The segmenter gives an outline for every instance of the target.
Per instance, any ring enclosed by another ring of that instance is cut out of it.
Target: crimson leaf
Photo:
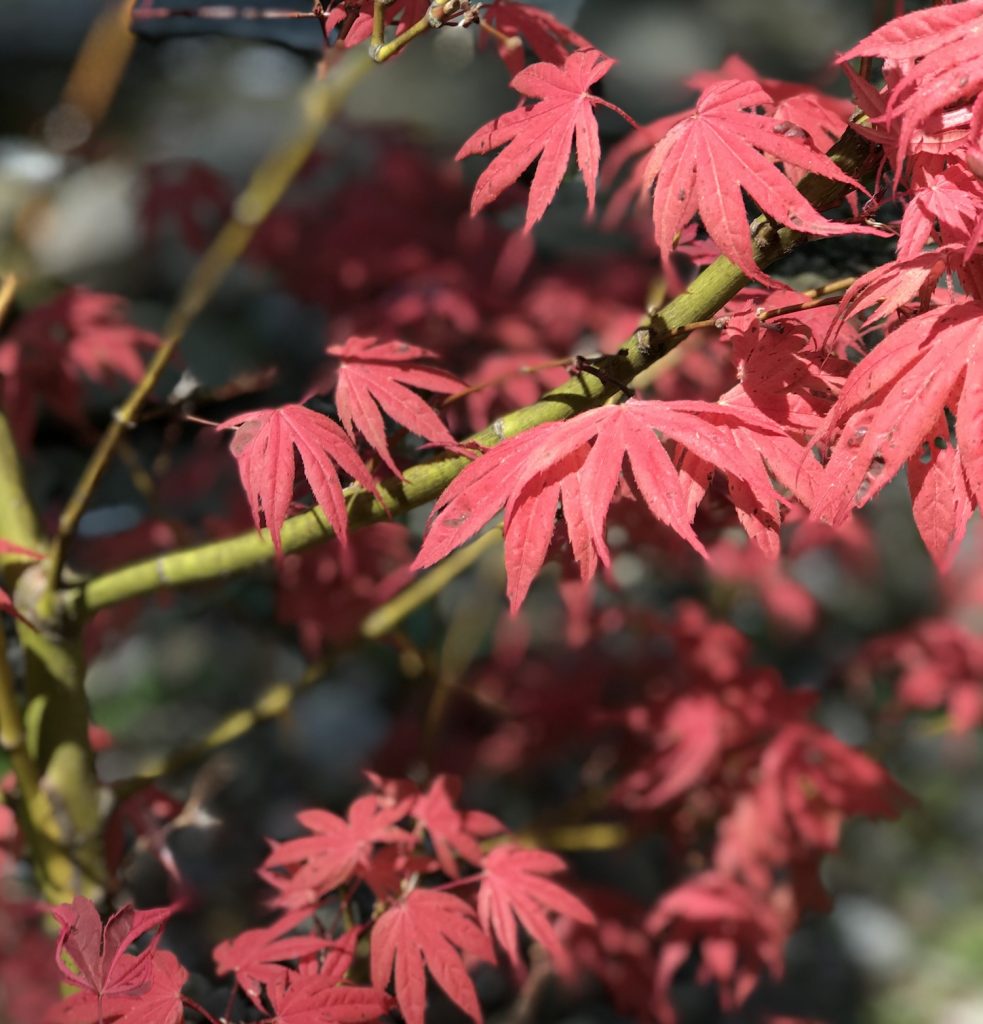
[[[236,430],[231,449],[237,461],[241,480],[248,499],[256,528],[260,529],[262,515],[277,551],[281,553],[281,530],[292,500],[295,476],[294,447],[299,453],[304,472],[314,496],[342,544],[347,543],[347,513],[336,464],[367,490],[374,490],[373,480],[344,431],[330,418],[300,405],[288,405],[275,409],[266,409],[238,415],[218,424],[218,429]]]
[[[382,915],[373,927],[371,941],[371,977],[374,988],[383,989],[393,975],[397,1003],[407,1024],[424,1024],[426,1009],[426,976],[428,972],[454,1003],[478,1024],[482,1021],[481,1006],[461,955],[465,954],[482,961],[493,962],[494,956],[490,942],[479,926],[472,908],[458,896],[433,890],[417,889]]]
[[[558,937],[547,915],[553,912],[588,925],[596,923],[594,915],[582,901],[549,877],[567,870],[561,857],[547,851],[526,849],[512,844],[504,844],[494,848],[485,858],[477,903],[479,919],[486,932],[495,937],[514,966],[521,965],[516,920],[548,953],[561,973],[569,974],[572,966],[570,955]]]
[[[817,440],[826,441],[838,434],[823,475],[823,485],[810,507],[814,517],[835,525],[844,521],[853,507],[866,504],[901,468],[927,445],[929,451],[950,444],[945,409],[956,412],[959,459],[949,458],[940,466],[936,460],[931,486],[937,487],[947,479],[954,522],[944,529],[955,542],[960,538],[973,503],[983,502],[983,360],[980,349],[983,302],[969,301],[936,308],[909,320],[888,335],[851,373]],[[928,501],[928,512],[918,523],[937,562],[947,563],[950,545],[937,539],[933,519],[941,498],[938,493]],[[915,475],[916,504],[925,482]],[[875,460],[880,465],[876,478],[867,479]]]
[[[261,1009],[261,986],[271,984],[282,975],[284,962],[317,953],[331,945],[331,940],[317,935],[287,935],[310,915],[306,909],[286,914],[272,925],[262,928],[248,929],[231,939],[220,942],[214,949],[213,956],[218,974],[234,973],[236,982],[249,999]]]
[[[504,505],[505,555],[510,603],[517,610],[546,556],[553,533],[556,507],[561,500],[571,548],[585,579],[593,575],[598,558],[606,565],[610,559],[604,536],[605,521],[627,456],[635,488],[654,517],[671,528],[703,555],[705,550],[692,528],[693,517],[712,467],[725,467],[745,528],[758,527],[772,535],[777,531],[780,501],[765,466],[770,441],[787,462],[784,448],[788,439],[778,426],[756,411],[698,402],[676,403],[632,400],[623,404],[591,410],[565,422],[543,424],[499,444],[467,466],[437,501],[414,569],[430,566],[473,536]],[[680,449],[697,460],[700,479],[688,472],[685,486],[677,466],[655,431],[677,442]],[[745,427],[754,434],[754,445],[738,435],[735,429]]]
[[[172,952],[158,950],[153,953],[151,986],[139,995],[123,996],[109,996],[102,1000],[91,991],[85,990],[68,997],[56,1005],[45,1018],[45,1024],[147,1024],[180,1024],[184,1019],[181,991],[189,976]]]
[[[457,154],[457,159],[488,152],[501,146],[505,146],[479,177],[472,197],[471,210],[472,216],[492,202],[527,169],[538,156],[539,162],[531,186],[525,226],[526,232],[539,221],[554,198],[566,172],[572,147],[576,144],[578,165],[585,181],[589,213],[594,209],[600,158],[598,127],[592,108],[597,104],[607,105],[628,119],[622,110],[588,92],[616,63],[596,50],[578,50],[567,57],[562,66],[544,62],[527,66],[512,79],[511,86],[523,95],[541,101],[533,106],[521,105],[482,127],[465,142]]]
[[[264,864],[265,871],[297,867],[279,888],[298,894],[310,893],[315,900],[346,882],[362,869],[366,869],[375,844],[399,843],[413,846],[413,837],[395,824],[409,811],[410,800],[403,800],[390,807],[375,794],[356,799],[350,806],[347,820],[325,810],[313,809],[300,812],[297,820],[312,834],[275,845]]]
[[[807,171],[860,188],[858,184],[806,140],[785,133],[786,123],[752,112],[748,108],[773,106],[773,99],[759,84],[750,81],[728,80],[707,87],[697,103],[694,113],[669,129],[650,155],[644,173],[646,188],[656,183],[653,200],[655,239],[663,253],[671,251],[678,233],[697,212],[720,251],[752,279],[768,280],[755,263],[742,189],[774,220],[800,231],[820,235],[876,233],[873,229],[825,220],[768,157],[776,157],[788,166]]]
[[[115,913],[103,924],[94,904],[85,897],[76,896],[72,904],[64,904],[53,909],[52,913],[61,926],[56,946],[56,961],[62,973],[70,983],[92,992],[99,998],[121,995],[140,995],[150,987],[153,973],[153,956],[157,942],[157,935],[139,955],[126,954],[127,948],[139,937],[162,924],[174,912],[172,907],[141,911],[128,905]],[[71,958],[75,970],[70,970],[62,960],[65,953]]]
[[[286,971],[269,986],[268,992],[275,1016],[268,1018],[268,1024],[359,1024],[378,1020],[389,1010],[390,998],[384,992],[368,987],[335,984],[318,975],[302,975]]]
[[[928,136],[937,152],[937,143],[946,137],[960,139],[969,128],[971,117],[978,131],[981,108],[979,100],[972,104],[983,83],[983,0],[968,1],[914,12],[892,20],[875,31],[839,58],[841,63],[860,57],[883,57],[893,62],[892,81],[883,118],[889,127],[898,126],[897,161],[899,167],[918,131]]]
[[[342,423],[352,440],[360,432],[394,474],[401,475],[393,459],[387,443],[383,412],[415,434],[442,446],[455,446],[454,438],[432,408],[409,388],[448,394],[461,390],[463,384],[450,373],[420,364],[421,360],[435,358],[435,353],[400,341],[377,342],[376,338],[355,336],[341,345],[330,346],[327,352],[341,360],[335,387],[335,400]]]

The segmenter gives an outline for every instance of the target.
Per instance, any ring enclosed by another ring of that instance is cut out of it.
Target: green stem
[[[157,780],[188,767],[238,739],[259,725],[286,714],[299,694],[308,689],[324,677],[330,666],[329,659],[322,659],[309,666],[296,682],[276,682],[269,686],[251,707],[233,711],[214,726],[209,732],[187,745],[160,756],[147,759],[132,777],[113,783],[112,787],[118,798],[122,799]]]
[[[502,542],[502,527],[494,527],[473,541],[456,551],[438,565],[411,583],[393,598],[370,613],[361,624],[361,635],[368,639],[378,639],[392,631],[409,615],[428,601],[435,597],[453,580],[473,566],[485,553]]]
[[[17,629],[26,660],[26,704],[21,712],[7,660],[0,654],[0,741],[10,754],[21,791],[24,831],[32,842],[32,861],[45,898],[54,903],[68,900],[79,890],[98,896],[105,875],[100,834],[99,791],[87,735],[88,707],[82,683],[84,668],[77,636],[61,631],[57,623],[45,622],[38,609],[46,585],[43,562],[27,567],[10,558],[3,568],[6,582],[13,586],[15,603],[30,620],[44,624],[37,630],[19,621]],[[0,413],[0,537],[39,551],[46,549],[28,495],[8,420]]]

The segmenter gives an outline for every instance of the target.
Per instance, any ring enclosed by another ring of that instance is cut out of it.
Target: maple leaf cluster
[[[559,970],[570,973],[573,963],[557,931],[564,920],[591,926],[594,913],[556,879],[567,867],[555,853],[520,847],[498,819],[484,812],[460,810],[458,782],[439,775],[427,790],[371,775],[372,792],[353,801],[345,818],[320,809],[301,812],[297,819],[308,835],[273,844],[260,874],[274,889],[279,918],[268,926],[246,930],[214,947],[217,974],[233,976],[235,988],[271,1024],[380,1021],[395,1006],[408,1024],[424,1024],[429,977],[476,1023],[482,1020],[481,1006],[468,968],[479,962],[494,964],[497,947],[515,972],[524,973],[522,933],[545,948]],[[81,991],[62,1000],[44,1018],[54,1024],[134,1024],[181,1024],[185,1005],[196,1005],[181,993],[189,976],[170,951],[160,949],[161,927],[180,906],[141,911],[127,905],[103,922],[91,901],[81,897],[53,911],[61,927],[53,958],[65,979]],[[364,939],[368,938],[371,986],[353,984],[347,980]],[[329,909],[348,923],[335,933],[318,915]],[[374,895],[373,912],[359,921],[362,888]],[[127,950],[152,931],[137,954]]]
[[[735,1009],[746,1001],[764,974],[782,978],[786,943],[805,916],[830,905],[819,871],[824,857],[839,847],[844,824],[850,817],[895,818],[911,800],[880,765],[811,721],[819,696],[813,688],[790,689],[775,669],[757,663],[747,637],[728,623],[711,619],[696,601],[679,604],[670,617],[631,604],[591,614],[590,641],[572,653],[559,647],[542,651],[517,639],[505,642],[471,672],[476,706],[488,709],[483,720],[462,706],[448,723],[440,761],[469,776],[525,780],[572,775],[592,796],[592,810],[584,829],[656,831],[673,853],[669,877],[659,877],[660,894],[648,900],[630,885],[583,883],[575,889],[593,911],[598,925],[567,920],[559,933],[574,970],[559,976],[571,985],[593,977],[631,1019],[675,1022],[675,985],[695,953],[699,980],[714,987],[723,1006]],[[416,737],[395,736],[384,756],[397,764],[402,748],[414,749]]]
[[[664,696],[665,679],[648,706],[662,725],[643,724],[641,707],[627,707],[597,723],[606,731],[621,720],[639,737],[640,748],[619,740],[624,757],[636,759],[611,795],[612,807],[642,803],[650,810],[666,808],[668,826],[679,835],[699,830],[689,798],[713,782],[720,820],[714,866],[680,881],[658,898],[648,912],[624,913],[625,894],[594,888],[572,889],[560,880],[568,866],[555,853],[521,846],[494,815],[460,808],[458,779],[439,774],[425,791],[406,781],[370,775],[371,792],[352,801],[345,816],[313,808],[297,815],[304,835],[272,844],[259,875],[272,887],[276,921],[217,943],[213,955],[218,976],[232,975],[236,992],[271,1024],[377,1021],[396,1007],[408,1024],[425,1024],[429,978],[474,1022],[484,1018],[471,970],[502,961],[518,978],[525,976],[525,943],[537,942],[566,986],[582,984],[584,970],[610,986],[641,1020],[675,1021],[669,994],[675,974],[695,949],[701,954],[701,979],[716,982],[725,1008],[745,1002],[763,971],[781,976],[784,944],[800,913],[815,903],[819,855],[836,847],[845,815],[893,816],[906,798],[876,764],[800,718],[813,701],[790,698],[748,664],[746,644],[732,628],[717,624],[716,656],[706,663],[693,640],[705,626],[694,606],[671,625],[687,677],[707,676],[694,695]],[[66,1024],[181,1023],[193,1001],[181,993],[189,977],[171,952],[160,948],[161,929],[181,905],[138,912],[127,904],[103,922],[91,902],[81,897],[53,912],[61,927],[53,957],[65,980],[80,990],[50,1008],[44,1020]],[[612,905],[621,907],[618,929],[637,919],[631,948],[610,959],[602,953]],[[361,956],[367,956],[371,986],[349,981]],[[635,987],[624,987],[621,971],[631,968]],[[660,749],[641,750],[655,736],[665,737]],[[782,719],[787,722],[771,740],[766,736]],[[758,703],[742,709],[737,693]]]
[[[219,942],[212,954],[240,1018],[280,1024],[374,1021],[397,1012],[409,1024],[424,1024],[436,989],[473,1022],[483,1020],[482,973],[526,978],[533,943],[564,987],[599,983],[632,1019],[675,1024],[675,988],[690,966],[728,1014],[745,1005],[762,977],[783,974],[785,945],[807,913],[829,906],[819,871],[850,817],[894,818],[910,799],[883,767],[815,722],[816,694],[758,661],[746,636],[678,593],[705,588],[704,559],[718,588],[752,592],[774,631],[816,640],[826,611],[787,567],[820,547],[858,577],[877,573],[875,542],[859,510],[904,472],[918,531],[939,570],[953,569],[983,487],[983,2],[948,3],[892,19],[840,57],[860,109],[812,87],[761,76],[738,57],[692,77],[693,105],[642,127],[598,93],[615,60],[534,4],[495,0],[475,10],[509,74],[519,105],[474,131],[451,166],[437,168],[410,142],[365,129],[311,159],[301,188],[258,229],[245,257],[293,297],[325,313],[324,362],[287,404],[223,412],[181,471],[156,477],[159,516],[105,545],[75,539],[72,554],[87,569],[173,548],[191,532],[159,510],[169,497],[215,499],[215,447],[227,435],[243,492],[194,527],[194,539],[267,529],[276,555],[277,611],[312,659],[355,640],[367,616],[501,516],[509,616],[493,617],[489,637],[446,656],[466,677],[467,711],[453,703],[428,785],[401,778],[430,740],[421,723],[401,722],[377,761],[393,763],[343,813],[311,808],[297,815],[302,835],[274,842],[260,870],[276,919]],[[76,287],[16,317],[0,344],[0,400],[23,452],[29,452],[45,415],[94,437],[85,392],[140,381],[155,335],[128,322],[121,298]],[[48,1020],[68,1024],[175,1024],[207,1013],[186,994],[188,974],[161,934],[179,905],[107,915],[81,897],[52,911],[61,929],[48,961],[77,992],[58,1001],[47,977]],[[671,864],[653,895],[569,878],[565,861],[487,813],[461,807],[459,774],[527,782],[533,773],[573,781],[592,798],[576,827],[622,838],[657,831]],[[957,733],[983,722],[983,651],[977,636],[947,613],[872,639],[842,674],[892,680],[889,710],[944,710]],[[610,353],[718,257],[736,267],[748,282],[707,320],[686,326],[687,347],[632,380],[607,381],[594,353]],[[772,227],[789,237],[869,236],[891,257],[828,290],[798,291],[765,273],[758,241]],[[572,166],[583,182],[588,217],[619,177],[601,223],[609,229],[626,222],[638,252],[538,260],[530,234],[565,188]],[[202,249],[233,191],[216,173],[195,165],[150,174],[142,213],[152,239],[171,218],[189,248]],[[348,510],[360,492],[392,508],[412,464],[449,453],[464,465],[434,503],[422,537],[396,519],[355,532]],[[151,848],[181,896],[184,883],[167,839],[181,804],[152,789],[119,804],[106,824],[109,861],[118,868],[133,832]],[[499,415],[536,402],[572,374],[595,374],[610,386],[611,399],[507,436]],[[317,6],[327,46],[352,47],[372,39],[373,2],[356,0]],[[545,642],[523,609],[546,562],[558,563],[563,618]],[[0,949],[47,950],[23,907],[0,890]],[[333,537],[316,551],[296,554],[291,516],[314,505]],[[396,0],[381,12],[391,37],[435,14],[427,0]],[[12,874],[23,843],[14,815],[0,803],[0,876]],[[870,142],[871,164],[849,175],[829,146],[850,131]],[[818,177],[838,186],[839,204],[819,210],[801,188]],[[637,571],[672,613],[655,613],[622,580]],[[0,539],[5,569],[40,560],[45,554]],[[153,410],[176,421],[207,395]],[[603,118],[626,135],[602,157]],[[40,1020],[35,997],[8,1013]],[[495,153],[469,186],[472,159]],[[238,400],[264,388],[246,383],[230,395]],[[491,425],[489,447],[467,438]],[[0,613],[20,614],[2,588]]]
[[[604,534],[609,504],[620,495],[638,496],[656,519],[703,553],[707,544],[693,532],[694,519],[714,477],[725,477],[733,517],[762,550],[777,556],[782,523],[796,506],[837,527],[907,467],[915,517],[932,555],[943,568],[950,564],[980,495],[974,343],[980,315],[975,300],[983,193],[972,163],[976,120],[948,139],[944,153],[923,144],[911,125],[920,111],[910,79],[889,75],[883,95],[857,85],[878,140],[903,121],[895,160],[904,208],[897,231],[897,258],[861,277],[846,291],[836,316],[827,309],[807,310],[771,325],[786,332],[780,352],[768,347],[743,295],[725,307],[723,337],[731,343],[738,383],[713,401],[636,399],[526,432],[481,455],[444,491],[414,566],[430,566],[466,541],[503,508],[510,598],[518,609],[553,543],[550,509],[560,508],[572,555],[586,580],[609,562]],[[492,366],[506,379],[512,400],[536,397],[535,380],[519,381],[536,350],[518,335],[515,313],[490,323],[487,301],[463,269],[474,250],[465,242],[440,240],[417,220],[421,193],[405,172],[413,162],[400,168],[399,195],[388,221],[386,253],[356,259],[338,282],[353,312],[335,331],[389,323],[404,342],[373,343],[357,332],[328,346],[342,368],[326,382],[350,442],[362,437],[391,472],[400,473],[386,438],[384,414],[420,438],[451,449],[455,439],[433,409],[408,386],[452,397],[456,384],[449,369],[424,369],[420,360],[441,359],[456,370],[462,395],[476,407]],[[623,146],[641,160],[632,185],[653,200],[654,243],[665,264],[695,216],[722,254],[763,285],[771,282],[756,265],[745,213],[745,195],[773,221],[812,235],[892,233],[891,225],[856,216],[830,221],[809,205],[795,185],[807,173],[859,188],[821,149],[847,125],[844,105],[811,88],[758,77],[748,65],[732,59],[719,72],[693,76],[701,95],[692,110],[635,131]],[[561,185],[569,152],[574,146],[592,210],[600,162],[594,87],[613,63],[595,50],[581,48],[523,68],[512,84],[530,103],[481,128],[460,150],[459,158],[505,146],[479,177],[469,205],[472,215],[498,200],[534,160],[525,229],[540,219]],[[225,422],[241,431],[234,445],[257,526],[264,518],[277,544],[292,499],[294,438],[315,497],[343,541],[346,529],[335,462],[366,490],[373,486],[338,428],[309,409],[285,407]],[[944,50],[948,36],[924,36],[934,19],[972,19],[974,4],[962,4],[958,16],[925,12],[897,20],[847,54],[902,59],[892,32],[917,35],[912,74],[921,75],[931,46]],[[499,277],[516,280],[521,243],[483,224],[473,236]],[[287,212],[257,242],[255,257],[264,261],[298,239],[310,211]],[[344,214],[333,208],[325,219],[331,248],[348,250]],[[772,288],[755,310],[804,299]],[[483,370],[465,336],[495,344]],[[932,289],[940,274],[960,283],[967,294]],[[853,365],[876,329],[887,335],[858,366]],[[400,256],[399,234],[414,240],[414,267]],[[748,348],[758,336],[761,350],[751,362],[736,348]],[[524,278],[519,303],[540,301]],[[851,321],[875,305],[858,335]],[[794,379],[797,407],[790,406],[786,389]],[[495,409],[487,395],[479,405],[485,417]],[[429,260],[419,260],[420,240],[432,249]],[[548,368],[550,349],[537,352]]]

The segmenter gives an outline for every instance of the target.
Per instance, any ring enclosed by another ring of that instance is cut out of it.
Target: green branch
[[[18,781],[20,818],[32,848],[32,862],[45,898],[54,903],[70,900],[77,891],[96,896],[101,892],[104,869],[100,833],[99,791],[87,737],[88,709],[83,686],[83,664],[76,637],[63,635],[55,628],[38,630],[18,621],[18,638],[24,651],[26,671],[26,699],[22,708],[4,650],[0,649],[0,746],[8,752]],[[26,548],[45,549],[31,504],[7,419],[0,412],[0,536]],[[38,620],[38,602],[46,587],[43,562],[26,567],[12,555],[3,565],[5,582],[13,588],[15,604],[32,621]]]
[[[112,787],[119,800],[164,777],[187,768],[240,738],[259,725],[273,720],[288,713],[296,697],[323,679],[330,667],[330,660],[324,657],[308,667],[297,681],[289,682],[278,682],[268,686],[251,707],[235,710],[222,719],[205,734],[187,745],[144,761],[133,776],[113,783]]]
[[[485,448],[538,425],[567,418],[604,402],[621,389],[611,382],[629,383],[636,375],[675,348],[686,335],[687,326],[709,319],[747,283],[747,277],[725,257],[720,257],[696,278],[687,290],[664,307],[615,354],[596,361],[597,374],[583,373],[546,394],[534,404],[507,414],[469,440]],[[206,582],[272,561],[275,554],[267,529],[162,555],[107,572],[62,595],[71,612],[83,615],[154,591]],[[355,486],[347,490],[350,527],[358,527],[381,521],[435,499],[469,462],[466,457],[450,456],[409,467],[402,480],[389,479],[379,484],[379,500]],[[756,263],[766,268],[810,237],[775,225],[762,216],[752,224]],[[334,535],[319,507],[286,520],[281,535],[283,551],[294,553]],[[864,173],[873,153],[871,145],[849,129],[828,154],[844,172],[857,177]],[[810,174],[800,183],[800,191],[820,211],[840,204],[850,187]]]

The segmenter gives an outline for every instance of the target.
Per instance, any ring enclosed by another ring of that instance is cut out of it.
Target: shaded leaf
[[[458,896],[433,890],[415,889],[403,900],[385,912],[374,925],[371,938],[371,975],[373,986],[382,990],[393,977],[396,998],[400,1011],[408,1024],[424,1024],[427,1006],[426,979],[427,973],[463,1012],[478,1024],[482,1021],[481,1007],[463,959],[465,955],[481,961],[493,962],[494,956],[490,942],[479,926],[472,908]]]
[[[114,913],[103,923],[93,903],[84,897],[77,896],[72,903],[53,908],[52,913],[60,926],[56,949],[56,960],[63,975],[72,984],[88,990],[100,998],[119,995],[141,995],[150,987],[153,974],[153,958],[159,934],[137,956],[125,953],[131,944],[151,929],[157,928],[174,912],[172,907],[141,911],[129,905]],[[74,968],[70,970],[63,960],[66,953]]]
[[[572,961],[549,916],[559,915],[587,925],[595,923],[594,913],[581,900],[550,877],[564,872],[567,866],[560,857],[548,851],[526,849],[509,843],[496,846],[485,858],[477,901],[479,919],[486,932],[497,940],[514,967],[519,967],[521,963],[516,920],[547,952],[560,972],[569,975],[572,969]]]
[[[285,963],[320,952],[332,945],[332,940],[319,935],[288,935],[311,915],[306,908],[285,914],[273,924],[264,928],[248,929],[230,939],[218,943],[213,950],[213,957],[218,975],[233,973],[237,984],[254,1005],[263,1010],[261,988],[272,984],[283,975]]]

